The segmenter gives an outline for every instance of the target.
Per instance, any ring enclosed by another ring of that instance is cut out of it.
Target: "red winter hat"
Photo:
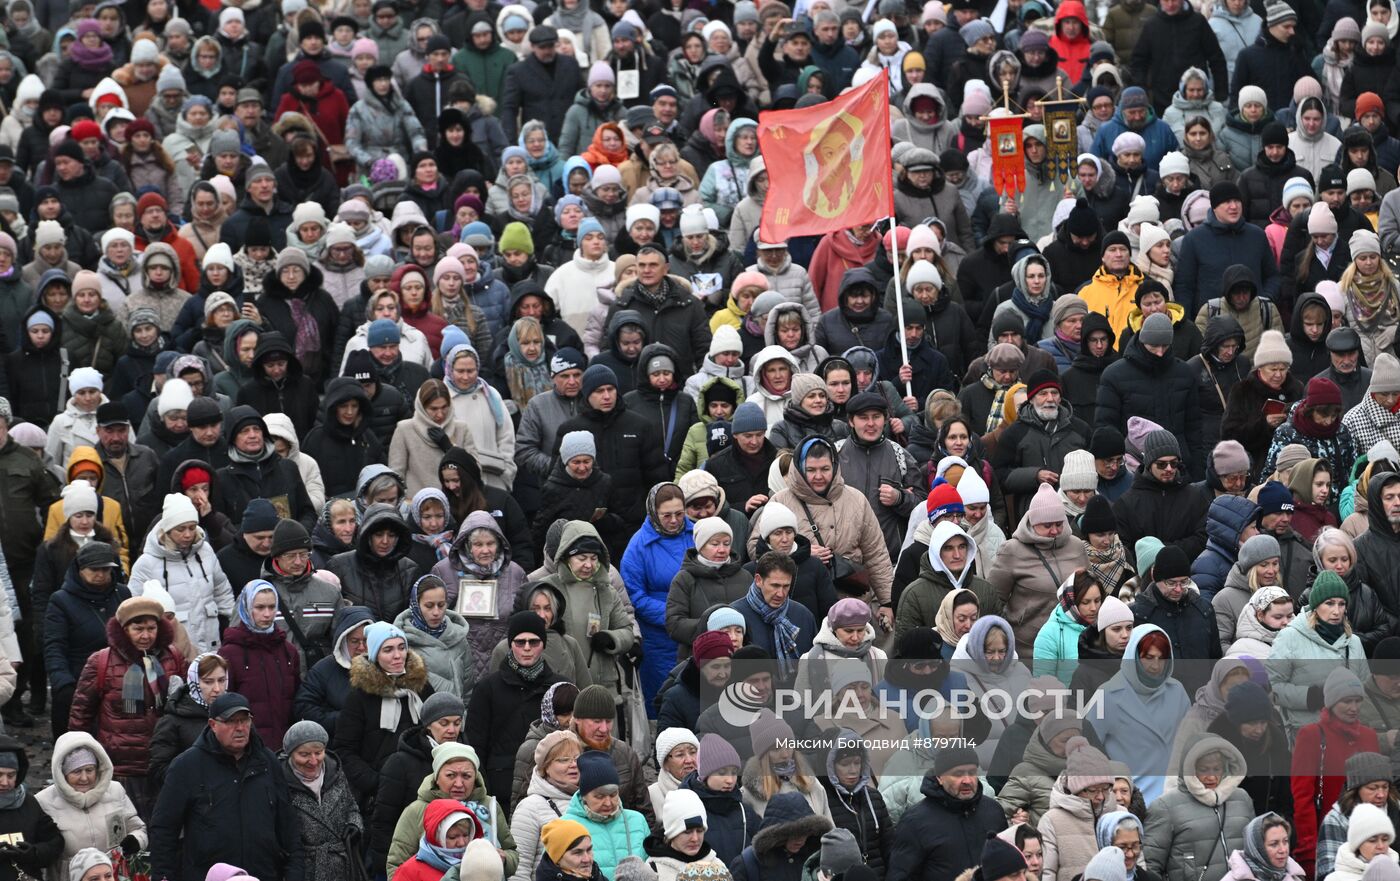
[[[156,136],[156,130],[154,124],[144,117],[131,122],[128,126],[126,133],[128,141],[137,133],[141,132],[145,132],[155,138]]]
[[[696,637],[692,645],[692,655],[697,667],[711,660],[732,657],[734,650],[731,638],[726,634],[720,631],[707,631]]]
[[[201,484],[212,484],[212,474],[207,470],[199,466],[195,466],[187,469],[181,476],[181,487],[182,491],[187,491],[190,487]]]
[[[294,84],[298,85],[314,83],[319,83],[322,78],[320,69],[316,62],[307,59],[303,59],[294,65],[292,75]]]
[[[1385,108],[1383,100],[1376,92],[1363,92],[1356,98],[1354,118],[1358,119],[1368,112],[1375,112],[1384,117],[1385,113]]]
[[[940,517],[952,514],[961,515],[965,513],[964,503],[956,488],[943,479],[938,477],[935,481],[927,498],[927,511],[928,519],[932,522]]]
[[[95,121],[88,119],[83,119],[73,124],[70,130],[70,136],[75,140],[79,142],[92,138],[102,140],[102,132],[101,128]]]
[[[157,192],[147,192],[140,197],[137,202],[137,218],[140,218],[149,207],[158,207],[164,210],[168,210],[168,204],[165,198]]]
[[[1334,382],[1327,378],[1318,376],[1309,380],[1306,391],[1305,404],[1307,408],[1322,406],[1340,406],[1342,402],[1340,389]]]

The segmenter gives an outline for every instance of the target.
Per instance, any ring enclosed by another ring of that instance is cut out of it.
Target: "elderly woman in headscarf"
[[[519,591],[526,581],[525,571],[513,561],[511,547],[494,517],[488,511],[476,510],[468,515],[459,530],[448,555],[433,567],[432,573],[446,585],[448,608],[457,608],[459,584],[465,579],[494,582],[495,615],[474,615],[469,628],[473,669],[486,671],[496,669],[489,665],[489,658],[498,641],[506,635],[507,621],[514,609]]]
[[[455,535],[455,523],[450,512],[450,504],[444,492],[437,487],[425,487],[414,494],[409,506],[409,523],[413,544],[407,556],[424,572],[428,572],[449,554]]]
[[[641,627],[644,648],[641,676],[649,713],[654,716],[656,708],[652,700],[674,665],[677,646],[666,628],[666,608],[672,584],[691,550],[697,551],[692,556],[697,562],[703,558],[698,555],[704,543],[685,514],[683,490],[674,483],[664,482],[652,487],[646,501],[647,518],[624,550],[619,568]],[[705,539],[731,532],[723,520],[707,518],[714,521],[707,526]],[[716,573],[720,565],[707,560]],[[725,563],[729,562],[729,554],[724,554]]]
[[[1008,694],[1019,694],[1030,685],[1030,672],[1020,660],[1017,651],[1014,630],[1005,619],[995,614],[979,618],[959,641],[952,658],[951,666],[954,671],[963,674],[967,679],[968,688],[979,698],[991,691],[1003,691]],[[987,735],[976,749],[984,764],[990,762],[1002,733],[1006,730],[1006,721],[993,719]]]
[[[1123,852],[1126,872],[1126,881],[1161,881],[1161,876],[1148,869],[1142,858],[1142,847],[1144,831],[1141,819],[1133,813],[1121,807],[1100,815],[1095,826],[1096,843],[1100,848],[1117,847]]]
[[[1303,869],[1290,855],[1291,823],[1277,813],[1270,811],[1257,816],[1245,826],[1243,847],[1230,853],[1228,860],[1229,872],[1226,877],[1232,881],[1303,881],[1306,875]]]
[[[522,412],[532,398],[553,389],[552,379],[549,367],[549,345],[538,320],[528,316],[517,319],[511,327],[507,339],[508,349],[502,361],[501,373],[509,396],[518,412]]]

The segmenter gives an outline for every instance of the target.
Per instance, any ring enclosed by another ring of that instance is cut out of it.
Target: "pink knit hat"
[[[1113,778],[1108,759],[1105,754],[1093,746],[1082,736],[1070,738],[1066,746],[1066,764],[1065,768],[1066,788],[1071,794],[1077,794],[1090,787],[1101,785],[1112,786]]]
[[[1065,510],[1054,488],[1049,483],[1042,483],[1030,503],[1027,513],[1027,521],[1030,526],[1066,522],[1066,515]]]

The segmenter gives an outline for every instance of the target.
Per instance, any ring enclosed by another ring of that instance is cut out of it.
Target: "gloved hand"
[[[15,858],[22,859],[29,859],[33,857],[35,850],[34,845],[26,841],[9,845],[9,855]]]
[[[442,428],[435,426],[427,430],[427,438],[444,452],[450,450],[453,445],[451,440]]]
[[[594,651],[599,652],[611,653],[615,651],[616,643],[613,637],[607,632],[601,631],[592,635],[590,639],[590,646]]]
[[[129,857],[134,855],[140,852],[141,848],[139,840],[133,835],[126,835],[120,843],[120,847],[123,854]]]
[[[1308,688],[1306,703],[1308,712],[1318,712],[1324,707],[1324,695],[1322,686],[1314,685]]]

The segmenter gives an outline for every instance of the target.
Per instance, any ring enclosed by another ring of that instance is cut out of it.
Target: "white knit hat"
[[[158,532],[163,533],[183,524],[199,522],[199,515],[192,501],[186,496],[182,494],[167,494],[164,500],[161,517],[157,525]]]
[[[1169,233],[1157,223],[1143,223],[1139,230],[1140,252],[1145,254],[1162,241],[1170,242],[1171,238]]]
[[[330,224],[323,239],[326,248],[343,244],[356,244],[356,235],[348,223],[336,221]]]
[[[1262,333],[1253,361],[1256,366],[1261,366],[1271,364],[1284,364],[1291,367],[1293,360],[1293,355],[1282,333],[1277,330],[1269,329]]]
[[[1247,104],[1252,103],[1258,103],[1268,109],[1268,101],[1266,93],[1261,87],[1253,85],[1248,85],[1241,88],[1238,96],[1237,105],[1242,108]]]
[[[1127,217],[1123,222],[1130,225],[1150,222],[1154,223],[1158,222],[1160,215],[1160,207],[1156,198],[1148,195],[1141,195],[1132,200]]]
[[[699,828],[708,830],[708,817],[703,803],[697,793],[689,789],[677,789],[667,793],[661,809],[661,820],[664,838],[669,841],[698,824]]]
[[[1185,154],[1179,151],[1172,151],[1165,154],[1159,162],[1159,175],[1163,178],[1171,174],[1190,175],[1189,161]]]
[[[1080,449],[1071,451],[1064,456],[1059,483],[1060,489],[1065,491],[1086,490],[1097,490],[1098,478],[1093,454],[1087,450]]]
[[[686,207],[681,213],[679,219],[679,228],[682,235],[697,235],[709,232],[709,226],[701,206],[696,205]]]
[[[112,866],[112,859],[104,852],[88,846],[78,851],[71,859],[68,864],[69,868],[69,881],[80,881],[88,871],[97,866],[105,865]]]
[[[98,509],[98,496],[92,485],[85,480],[76,480],[63,488],[62,493],[63,516],[65,520],[79,513],[89,513],[96,514]]]
[[[1346,174],[1346,192],[1348,196],[1355,192],[1370,190],[1374,192],[1377,188],[1375,178],[1367,168],[1354,168]]]
[[[733,540],[733,530],[724,519],[717,517],[708,517],[700,520],[693,526],[693,535],[694,545],[697,550],[701,549],[713,538],[719,535],[725,535]]]
[[[708,353],[711,358],[725,352],[737,352],[742,353],[743,349],[742,340],[737,330],[732,325],[724,324],[714,331]]]
[[[931,283],[941,291],[943,284],[943,280],[937,268],[927,261],[919,260],[910,267],[907,279],[907,289],[912,291],[915,286],[922,283]]]
[[[965,506],[975,504],[986,504],[990,502],[989,487],[974,468],[965,468],[956,486],[959,495],[962,499]]]
[[[1377,234],[1368,230],[1362,229],[1353,233],[1349,240],[1349,249],[1353,258],[1363,254],[1382,254]]]
[[[158,416],[163,417],[169,412],[177,410],[187,410],[193,399],[193,392],[186,381],[176,378],[169,378],[164,384],[158,399],[157,408]]]
[[[100,392],[103,387],[103,375],[93,367],[81,367],[72,371],[69,377],[69,389],[71,393],[94,389]]]
[[[293,232],[305,223],[316,223],[324,229],[330,224],[323,208],[318,202],[310,201],[298,204],[293,212],[291,227]]]
[[[1285,208],[1295,199],[1301,196],[1306,197],[1311,201],[1316,201],[1316,197],[1311,186],[1305,178],[1299,177],[1292,177],[1287,180],[1284,186],[1281,203]]]
[[[1096,620],[1097,629],[1101,632],[1105,631],[1108,627],[1118,623],[1132,623],[1135,619],[1130,607],[1122,600],[1112,595],[1104,598]]]
[[[1329,205],[1324,202],[1315,202],[1309,210],[1306,224],[1308,235],[1336,235],[1338,231],[1338,224]]]
[[[634,223],[640,220],[649,220],[656,229],[660,230],[660,211],[656,206],[649,203],[638,203],[629,206],[626,210],[625,217],[625,228],[630,229]]]
[[[41,248],[47,244],[66,244],[66,235],[60,223],[53,220],[41,220],[37,226],[35,234],[35,248]]]
[[[680,727],[670,727],[661,731],[656,738],[656,754],[658,763],[663,763],[673,749],[680,745],[687,744],[693,745],[698,752],[699,746],[699,740],[693,731]]]
[[[162,585],[159,581],[151,579],[144,582],[142,586],[140,596],[154,600],[159,603],[164,611],[168,613],[176,613],[176,607],[172,596]]]
[[[1366,840],[1376,835],[1385,834],[1394,839],[1395,832],[1394,827],[1385,811],[1369,803],[1363,802],[1353,809],[1347,829],[1346,849],[1354,854]]]
[[[222,242],[216,242],[208,248],[202,262],[202,268],[207,268],[213,265],[220,265],[231,271],[235,268],[232,252],[228,245]]]
[[[796,530],[797,526],[797,520],[794,512],[782,503],[771,501],[763,507],[760,522],[760,536],[766,540],[776,530],[784,527]]]

